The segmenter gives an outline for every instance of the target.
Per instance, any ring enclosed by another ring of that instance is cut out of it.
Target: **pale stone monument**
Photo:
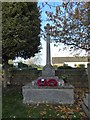
[[[55,72],[51,64],[51,58],[50,45],[50,30],[51,28],[49,24],[47,24],[45,28],[45,29],[47,33],[46,47],[46,64],[43,68],[42,73],[42,77],[41,78],[47,79],[51,78],[59,80],[58,76],[55,76]]]
[[[50,45],[50,30],[51,28],[49,24],[47,24],[45,28],[46,32],[47,32],[46,49],[46,64],[43,68],[42,72],[42,76],[33,81],[33,82],[22,87],[23,101],[23,103],[28,104],[46,103],[55,104],[73,104],[74,102],[74,90],[72,85],[66,85],[62,84],[63,82],[63,80],[59,79],[58,76],[55,76],[55,70],[54,72],[52,65],[51,67],[51,62]],[[47,84],[49,80],[53,81],[57,83],[56,86],[52,86],[52,83],[51,86],[46,85],[46,86],[39,86],[38,83],[39,79],[41,81],[42,85],[46,80]]]
[[[55,77],[55,72],[52,67],[51,64],[51,58],[50,45],[50,30],[49,32],[50,28],[50,25],[48,23],[46,27],[45,27],[47,34],[46,47],[46,64],[43,68],[42,73],[42,77]]]

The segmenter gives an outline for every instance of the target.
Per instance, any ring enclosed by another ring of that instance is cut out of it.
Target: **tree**
[[[90,34],[89,29],[90,31],[90,23],[89,19],[90,13],[90,2],[68,2],[57,3],[59,4],[55,6],[50,5],[50,3],[46,2],[46,4],[42,4],[44,5],[42,6],[47,5],[51,8],[54,7],[56,8],[56,11],[52,12],[46,11],[47,16],[49,21],[51,21],[53,25],[52,27],[52,31],[53,31],[51,35],[51,36],[55,38],[55,37],[59,40],[57,41],[63,43],[67,45],[71,45],[71,49],[74,48],[74,49],[78,49],[80,48],[85,50],[88,51],[90,50],[90,45],[89,38]]]
[[[40,11],[44,6],[48,5],[50,8],[55,7],[56,11],[52,12],[50,11],[46,11],[47,17],[48,22],[52,23],[53,27],[52,25],[51,33],[52,31],[51,37],[53,37],[54,41],[58,42],[63,43],[66,45],[70,45],[72,50],[73,49],[76,50],[82,48],[80,49],[84,49],[88,54],[88,72],[89,87],[90,89],[90,31],[90,3],[89,1],[87,2],[62,2],[62,4],[58,2],[58,6],[57,3],[51,6],[51,3],[47,2],[41,4],[43,5],[39,6]],[[90,94],[90,90],[89,88],[89,92]]]
[[[2,5],[2,41],[3,39],[2,46],[2,54],[3,62],[5,70],[6,75],[5,80],[8,76],[7,77],[8,61],[10,59],[15,59],[15,57],[22,57],[26,59],[27,58],[31,58],[29,57],[33,56],[40,51],[40,36],[39,38],[40,30],[40,14],[37,7],[37,3],[33,2],[3,2]]]
[[[0,41],[0,64],[2,64],[2,41]]]

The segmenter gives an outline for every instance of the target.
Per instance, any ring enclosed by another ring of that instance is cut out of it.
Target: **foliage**
[[[25,58],[25,59],[35,55],[35,53],[38,53],[40,49],[40,36],[39,38],[40,30],[40,14],[37,7],[37,3],[35,2],[3,2],[2,5],[2,38],[3,41],[2,46],[3,47],[2,54],[3,60],[4,62],[10,59],[14,59],[17,55],[17,57],[19,56]]]
[[[0,64],[2,64],[2,41],[0,39]]]
[[[28,67],[31,68],[38,68],[36,69],[42,70],[42,66],[40,65],[32,64]]]
[[[44,8],[44,5],[47,5],[51,8],[56,7],[56,11],[52,12],[46,11],[46,12],[48,19],[49,22],[52,22],[51,36],[57,41],[55,42],[60,42],[65,44],[67,45],[71,45],[71,49],[75,49],[75,50],[80,48],[85,50],[88,51],[90,50],[90,44],[89,40],[90,32],[89,33],[90,29],[90,23],[89,19],[90,13],[90,2],[63,2],[58,3],[58,5],[54,6],[49,3],[50,2],[45,2],[47,3],[43,5]]]
[[[18,68],[28,68],[28,65],[27,65],[23,63],[18,63]]]
[[[63,66],[60,66],[56,69],[67,69],[72,68],[72,67],[64,64]]]
[[[57,70],[58,66],[57,65],[53,65],[53,69],[56,70]]]
[[[85,64],[78,64],[77,68],[85,68]]]
[[[28,65],[22,63],[18,63],[18,68],[11,66],[9,67],[9,71],[14,72],[19,70],[24,71],[25,69],[25,72],[28,71],[30,72],[30,70],[42,70],[42,66],[34,64],[28,66]]]

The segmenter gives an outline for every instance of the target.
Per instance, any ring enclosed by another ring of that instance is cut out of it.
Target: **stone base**
[[[40,76],[42,77],[38,77],[38,79],[34,81],[37,81],[39,79],[48,79],[46,80],[50,79],[54,79],[58,81],[60,81],[60,78],[59,80],[58,76],[49,77],[45,76]]]
[[[43,104],[41,103],[57,104],[73,104],[74,102],[74,91],[73,86],[69,85],[62,87],[57,86],[59,87],[48,87],[50,86],[46,87],[42,86],[43,87],[37,86],[32,86],[31,82],[30,84],[22,87],[23,101],[23,103],[28,104],[35,104],[39,103]]]
[[[54,71],[52,66],[51,65],[47,65],[43,67],[42,73],[42,77],[54,77],[55,75],[55,71]]]

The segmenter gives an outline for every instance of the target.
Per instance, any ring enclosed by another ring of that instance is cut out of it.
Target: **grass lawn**
[[[53,119],[57,118],[62,119],[60,118],[71,120],[75,119],[78,120],[85,120],[83,119],[87,120],[86,116],[81,107],[82,99],[83,94],[87,91],[89,91],[85,88],[80,89],[80,88],[75,89],[75,103],[72,105],[58,105],[44,104],[28,105],[23,104],[22,101],[23,97],[22,96],[21,87],[19,86],[8,86],[7,89],[3,89],[2,106],[2,115],[3,119],[1,120],[4,120],[4,118],[8,118],[10,119],[8,120],[13,120],[9,118],[14,118],[12,119],[18,118],[23,118],[21,119],[30,118],[38,118],[36,119],[45,118]]]

